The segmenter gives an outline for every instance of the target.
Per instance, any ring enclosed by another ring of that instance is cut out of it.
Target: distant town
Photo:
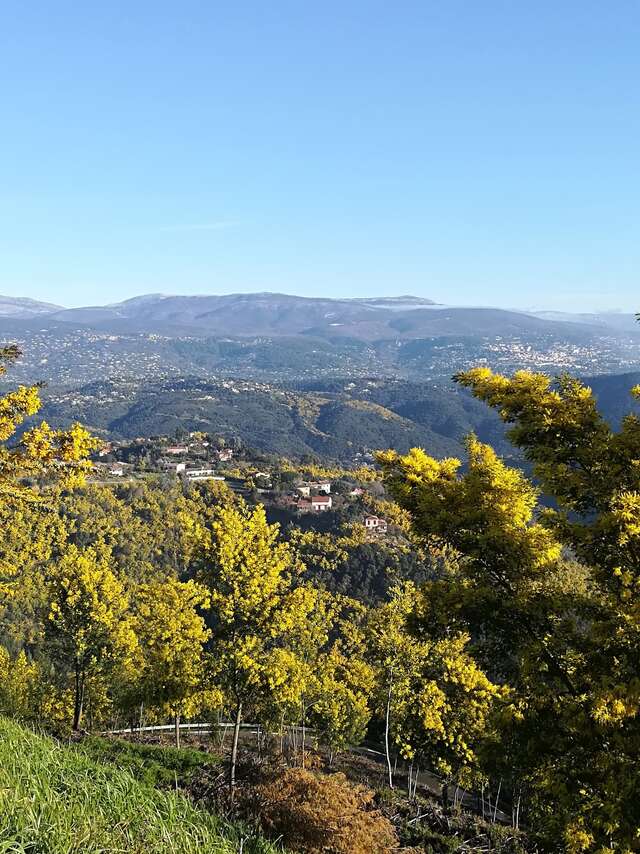
[[[436,381],[475,364],[486,363],[501,371],[509,372],[522,368],[553,372],[567,370],[576,373],[616,373],[635,369],[640,361],[640,339],[636,334],[604,332],[568,340],[546,332],[521,334],[447,335],[408,340],[396,339],[355,343],[348,339],[317,341],[272,337],[247,337],[239,339],[207,339],[191,336],[174,337],[150,333],[114,333],[70,326],[36,328],[32,325],[29,329],[12,331],[11,338],[24,351],[24,357],[14,370],[14,378],[29,382],[45,378],[51,384],[66,386],[108,378],[161,380],[179,376],[195,376],[212,379],[229,376],[272,382],[305,378],[356,377],[374,374]],[[0,330],[0,340],[7,335]]]

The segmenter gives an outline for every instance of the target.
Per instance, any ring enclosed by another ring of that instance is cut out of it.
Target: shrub
[[[392,824],[373,806],[374,793],[364,787],[350,784],[343,774],[319,775],[300,768],[290,768],[279,776],[257,787],[262,825],[267,834],[279,837],[285,845],[305,854],[385,854],[397,846],[397,839]]]

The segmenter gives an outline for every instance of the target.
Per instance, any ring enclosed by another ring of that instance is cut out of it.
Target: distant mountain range
[[[108,378],[153,381],[182,376],[213,380],[229,376],[274,383],[376,376],[438,382],[471,365],[484,364],[507,373],[522,367],[556,374],[566,371],[576,374],[619,373],[640,367],[640,328],[632,315],[531,313],[487,307],[450,307],[413,295],[348,299],[310,298],[271,293],[213,296],[167,296],[154,293],[110,305],[70,309],[26,299],[0,297],[0,343],[17,343],[25,355],[6,379],[21,382],[45,379],[54,384],[71,386]]]
[[[550,332],[573,339],[591,332],[596,333],[606,329],[636,332],[632,315],[578,315],[551,313],[527,313],[487,307],[452,307],[438,305],[431,300],[413,296],[346,299],[312,298],[272,293],[257,293],[214,296],[172,296],[152,294],[109,305],[67,309],[23,298],[0,297],[0,317],[26,321],[36,319],[118,333],[147,333],[168,336],[246,337],[267,336],[309,336],[322,339],[349,338],[364,341],[422,338],[437,335],[523,335]]]
[[[576,375],[619,374],[640,368],[640,330],[633,315],[530,313],[483,307],[450,307],[412,296],[360,299],[328,299],[261,293],[218,296],[142,296],[113,305],[71,309],[27,299],[0,297],[0,342],[16,342],[25,354],[1,383],[48,380],[43,415],[57,426],[78,418],[99,434],[122,437],[172,433],[177,427],[232,434],[259,450],[296,456],[308,454],[349,461],[374,448],[424,445],[437,455],[461,453],[461,438],[472,429],[506,453],[512,453],[496,416],[450,383],[453,372],[481,363],[505,373],[524,367],[556,375],[566,370]],[[609,416],[616,422],[631,406],[627,391],[637,377],[627,375],[594,378],[592,384]]]
[[[638,322],[635,314],[616,312],[586,313],[573,313],[546,311],[536,311],[534,315],[541,318],[555,321],[576,323],[594,327],[608,328],[622,332],[631,332],[636,333],[638,329]]]

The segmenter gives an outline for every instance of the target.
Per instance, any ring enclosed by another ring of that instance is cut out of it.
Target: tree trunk
[[[390,789],[394,789],[393,780],[393,774],[389,746],[390,712],[392,692],[392,686],[391,675],[390,673],[389,687],[386,707],[385,722],[385,753],[388,771],[388,780]]]
[[[285,728],[284,725],[284,711],[281,715],[280,730],[280,754],[283,755],[284,751]]]
[[[515,812],[513,824],[516,830],[520,829],[519,828],[520,804],[521,804],[521,791],[519,787],[518,792],[517,799],[515,808]]]
[[[498,807],[501,790],[502,779],[500,777],[494,808],[493,819],[494,824],[497,818]]]
[[[220,712],[217,712],[217,733],[219,749],[221,753],[224,753],[224,748],[226,741],[227,728],[226,722],[222,721]]]
[[[175,744],[176,748],[180,748],[180,714],[176,710],[174,717],[174,732]]]
[[[75,668],[75,687],[74,708],[73,731],[79,731],[82,719],[84,699],[84,669],[80,667],[80,663],[76,659]]]
[[[239,736],[242,717],[242,704],[240,701],[237,706],[234,727],[234,729],[230,764],[230,775],[229,779],[230,783],[230,793],[232,802],[236,783],[236,772],[237,756]]]

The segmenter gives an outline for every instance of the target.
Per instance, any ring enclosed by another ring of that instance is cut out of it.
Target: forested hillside
[[[44,389],[42,416],[55,427],[64,427],[78,419],[97,435],[107,438],[130,438],[171,434],[178,430],[202,430],[240,439],[247,447],[273,454],[295,458],[306,456],[351,463],[360,455],[389,447],[405,453],[412,447],[425,447],[436,457],[461,455],[465,437],[472,432],[509,458],[518,454],[506,438],[499,417],[453,383],[417,383],[388,379],[313,381],[283,387],[238,380],[207,382],[190,377],[166,382],[129,383],[113,381],[88,384],[71,390]],[[640,379],[640,373],[588,377],[584,382],[593,389],[605,418],[616,427],[624,415],[636,406],[628,392]]]
[[[404,451],[415,446],[427,447],[437,456],[461,454],[464,437],[472,430],[507,451],[499,420],[469,395],[450,387],[374,380],[335,383],[310,391],[300,391],[245,381],[208,382],[195,379],[178,379],[161,383],[94,383],[70,391],[45,389],[43,415],[52,425],[65,426],[77,419],[100,436],[118,438],[172,434],[177,429],[189,431],[202,430],[240,439],[247,445],[259,450],[290,457],[310,455],[351,463],[358,454],[389,447]]]

